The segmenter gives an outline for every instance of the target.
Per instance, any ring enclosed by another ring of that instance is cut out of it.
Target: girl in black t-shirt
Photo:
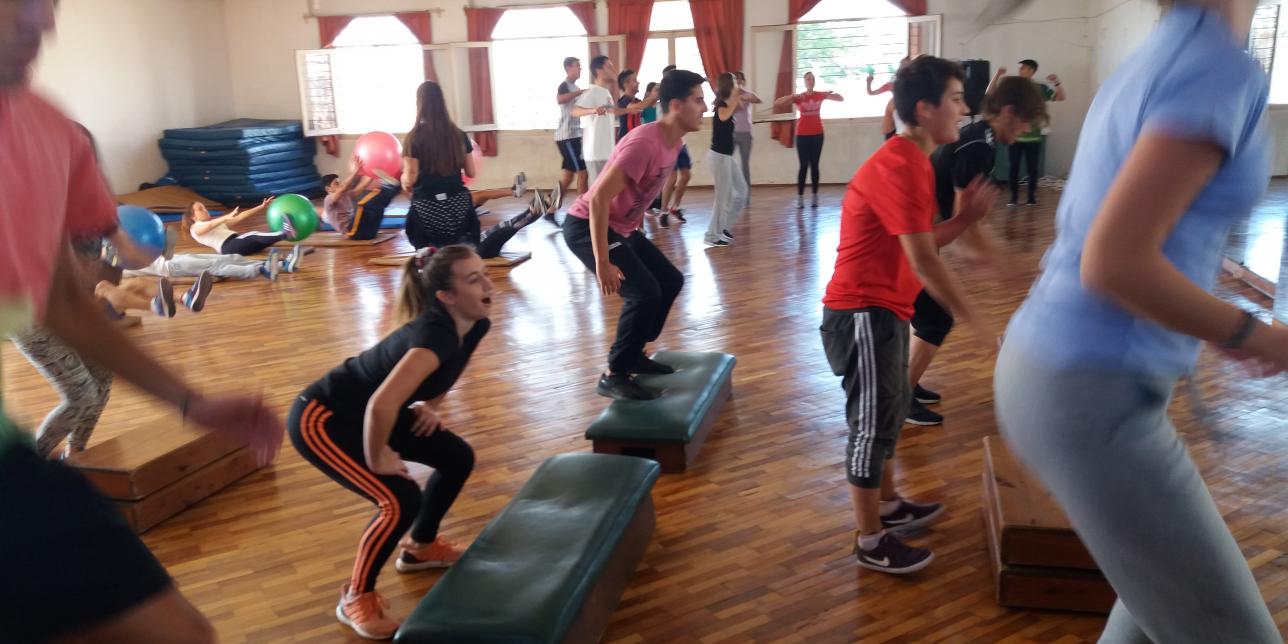
[[[399,315],[404,324],[368,350],[344,362],[304,390],[293,405],[288,418],[288,431],[293,444],[305,459],[341,485],[376,504],[377,511],[361,537],[351,579],[344,585],[336,616],[365,638],[388,639],[400,624],[384,614],[384,601],[375,591],[377,575],[397,545],[403,550],[395,566],[401,573],[451,565],[464,550],[438,536],[440,522],[460,492],[474,465],[473,451],[464,440],[441,425],[435,407],[459,377],[488,328],[493,288],[481,258],[468,246],[452,245],[435,252],[432,248],[422,249],[406,265],[399,298]],[[423,492],[410,477],[404,459],[434,467]]]
[[[733,238],[731,230],[739,214],[745,206],[749,190],[738,160],[734,155],[734,116],[741,105],[741,92],[737,91],[734,74],[722,73],[717,80],[718,97],[713,106],[712,135],[709,158],[714,179],[715,200],[708,230],[704,236],[704,243],[709,247],[719,247],[728,246]]]
[[[413,195],[405,227],[409,241],[416,249],[462,243],[474,246],[483,258],[496,257],[505,243],[519,230],[557,208],[558,195],[543,195],[536,189],[529,208],[482,233],[470,191],[465,187],[462,176],[474,177],[476,172],[471,141],[451,120],[446,108],[441,87],[434,81],[424,81],[417,90],[417,120],[404,141],[402,181],[403,189]]]

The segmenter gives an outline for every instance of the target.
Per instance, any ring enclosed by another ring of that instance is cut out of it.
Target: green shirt
[[[651,106],[641,111],[641,123],[649,123],[655,121],[657,117],[657,110],[656,106]]]
[[[1026,143],[1035,142],[1041,142],[1043,134],[1042,131],[1045,124],[1034,123],[1032,128],[1026,133],[1016,138],[1016,142],[1022,142]],[[1035,82],[1042,94],[1045,102],[1051,102],[1056,95],[1056,90],[1045,84]]]

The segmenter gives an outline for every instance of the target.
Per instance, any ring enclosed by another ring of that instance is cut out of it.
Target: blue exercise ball
[[[118,206],[118,216],[121,232],[130,239],[134,246],[142,253],[147,256],[147,263],[140,266],[128,266],[123,263],[123,267],[129,269],[137,269],[142,268],[153,261],[164,252],[166,241],[166,233],[164,224],[158,216],[146,209],[138,206],[128,205]]]

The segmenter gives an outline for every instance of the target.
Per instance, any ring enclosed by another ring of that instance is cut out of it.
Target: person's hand
[[[866,82],[870,84],[873,82],[875,77],[872,73],[869,73],[866,78]]]
[[[368,466],[371,471],[379,475],[394,476],[400,476],[412,480],[409,470],[397,452],[387,445],[382,445],[375,453],[368,456]]]
[[[281,420],[268,409],[260,396],[242,396],[208,397],[198,394],[189,396],[184,409],[185,418],[212,430],[230,436],[247,443],[255,457],[256,463],[262,466],[272,462],[279,450],[283,440],[284,428]]]
[[[240,211],[240,207],[234,207],[226,216],[232,218],[230,217],[235,217]]]
[[[1004,65],[998,68],[998,69],[995,75],[997,77],[1001,77],[1006,75],[1007,69]]]
[[[1059,77],[1055,74],[1051,74],[1046,77],[1048,81],[1055,85],[1059,85],[1060,81]]]
[[[351,164],[351,168],[352,174],[356,175],[361,173],[365,166],[365,162],[357,155],[355,154],[352,160]]]
[[[998,189],[986,175],[981,175],[973,179],[967,187],[961,191],[960,197],[961,203],[961,209],[958,216],[963,217],[972,222],[982,219],[991,209],[996,200],[998,193]]]
[[[625,278],[623,273],[609,260],[597,261],[596,274],[600,287],[601,294],[606,295],[612,295],[619,291],[621,283]]]
[[[441,427],[441,423],[436,412],[429,403],[422,401],[412,403],[408,408],[416,415],[411,429],[414,435],[423,437],[431,435]]]
[[[270,205],[274,200],[276,198],[271,196],[264,199],[260,205],[261,208],[264,208]]]
[[[608,109],[606,106],[600,106],[596,108],[596,114],[600,116],[601,116],[605,115]]]

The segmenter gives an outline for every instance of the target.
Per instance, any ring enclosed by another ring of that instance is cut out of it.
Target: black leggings
[[[401,476],[377,475],[367,467],[363,447],[363,413],[361,409],[345,411],[346,416],[337,416],[329,404],[307,391],[297,398],[288,416],[288,432],[293,445],[305,459],[342,486],[376,504],[377,511],[362,534],[351,580],[353,593],[365,593],[375,589],[377,575],[409,527],[412,539],[420,543],[430,543],[436,538],[441,521],[457,497],[473,468],[475,455],[467,442],[442,427],[428,437],[415,436],[410,430],[412,412],[402,411],[388,443],[405,460],[426,464],[435,469],[422,493],[415,482]]]
[[[1009,182],[1011,198],[1010,203],[1018,203],[1021,157],[1025,160],[1029,180],[1028,185],[1028,199],[1031,203],[1036,201],[1036,189],[1039,176],[1039,160],[1042,144],[1040,140],[1031,142],[1017,142],[1009,145]]]
[[[265,232],[247,232],[227,238],[220,247],[220,254],[227,254],[254,255],[286,239],[286,234],[282,232],[273,233]]]
[[[799,162],[798,180],[797,181],[798,195],[803,195],[807,170],[812,173],[812,193],[817,195],[820,181],[820,172],[819,165],[824,142],[824,134],[816,135],[797,135],[795,139]]]
[[[428,246],[440,247],[452,244],[462,243],[474,246],[482,259],[494,258],[499,255],[503,246],[521,229],[523,220],[529,216],[529,211],[524,211],[480,233],[479,219],[468,191],[451,195],[443,201],[414,199],[406,223],[407,236],[414,248],[419,249]]]
[[[684,285],[684,275],[638,229],[625,238],[610,228],[608,234],[610,260],[624,275],[619,292],[623,301],[616,331],[616,338],[609,353],[609,368],[615,373],[624,373],[630,370],[642,355],[645,345],[659,337],[674,301]],[[564,238],[568,247],[588,269],[594,272],[596,266],[588,220],[573,216],[566,216],[563,226]]]

